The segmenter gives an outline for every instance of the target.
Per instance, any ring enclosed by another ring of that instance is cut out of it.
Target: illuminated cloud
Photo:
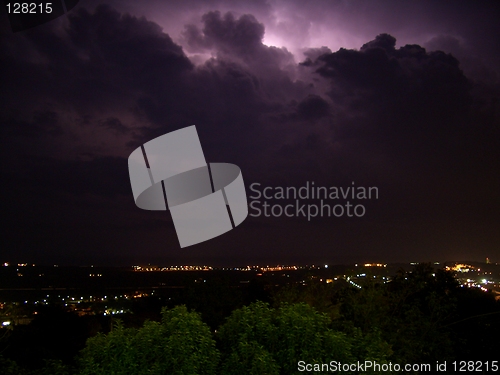
[[[195,0],[186,2],[148,2],[116,1],[104,6],[90,1],[74,9],[69,17],[39,27],[36,31],[2,37],[1,138],[4,164],[7,228],[6,247],[9,254],[24,253],[28,257],[58,257],[70,243],[83,259],[123,257],[123,264],[138,257],[165,259],[165,249],[178,248],[174,231],[165,231],[169,216],[138,213],[130,196],[126,159],[131,151],[153,137],[196,123],[208,160],[233,162],[241,167],[247,183],[256,181],[276,186],[299,185],[311,180],[326,186],[355,183],[378,186],[382,199],[367,212],[373,213],[357,223],[316,221],[307,226],[293,221],[246,220],[240,228],[185,255],[185,260],[200,259],[207,261],[275,259],[280,263],[307,258],[326,262],[335,250],[339,261],[380,255],[381,261],[401,260],[418,250],[422,257],[451,257],[457,252],[479,258],[491,253],[497,237],[493,213],[497,211],[498,171],[498,55],[498,10],[488,5],[470,7],[468,2],[432,2],[423,7],[415,3],[342,1],[325,2],[274,1],[240,2]],[[236,257],[233,248],[241,249]]]

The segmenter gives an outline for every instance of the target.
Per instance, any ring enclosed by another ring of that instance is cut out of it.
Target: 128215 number
[[[52,3],[10,3],[10,2],[6,4],[7,10],[9,14],[35,14],[48,13],[52,13]]]
[[[455,372],[481,372],[485,371],[487,372],[491,371],[492,372],[496,372],[499,370],[498,361],[452,361],[453,368]]]

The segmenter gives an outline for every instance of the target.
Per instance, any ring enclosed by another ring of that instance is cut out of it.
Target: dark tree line
[[[500,328],[500,306],[491,293],[461,287],[450,272],[435,269],[429,264],[419,264],[411,272],[399,271],[388,284],[367,276],[360,289],[343,282],[327,284],[310,275],[305,285],[292,284],[274,289],[253,281],[247,289],[233,288],[221,280],[191,286],[178,295],[163,301],[159,300],[142,301],[131,319],[108,321],[100,325],[57,309],[43,312],[29,326],[16,328],[1,339],[0,373],[21,375],[44,374],[118,374],[299,374],[297,362],[319,363],[375,360],[380,363],[433,363],[446,360],[493,360],[497,357]]]

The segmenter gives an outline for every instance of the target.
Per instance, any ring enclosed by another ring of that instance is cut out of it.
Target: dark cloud
[[[30,161],[30,174],[37,183],[37,189],[50,188],[52,193],[59,191],[78,196],[85,194],[97,195],[110,198],[119,195],[127,195],[129,192],[129,181],[127,171],[127,160],[123,158],[107,157],[98,157],[88,161],[62,161],[47,159],[34,159]]]
[[[51,111],[35,111],[32,115],[31,121],[22,121],[14,118],[4,119],[2,128],[0,130],[3,137],[22,137],[35,138],[47,136],[61,136],[64,132],[59,122],[58,113]]]
[[[228,59],[243,64],[254,72],[259,74],[283,76],[283,70],[287,65],[294,64],[293,55],[284,48],[268,47],[262,43],[265,30],[263,24],[258,22],[253,15],[245,14],[237,18],[229,12],[222,15],[219,11],[205,13],[202,18],[203,26],[202,31],[194,25],[188,25],[184,33],[187,43],[187,47],[195,51],[204,51],[209,50],[215,52],[220,59]]]
[[[303,55],[306,56],[306,62],[301,63],[304,65],[308,65],[318,58],[320,56],[328,53],[332,53],[332,50],[329,48],[324,46],[320,48],[307,48],[304,52],[303,50]]]
[[[107,129],[112,130],[113,130],[117,133],[121,134],[125,134],[129,132],[131,130],[125,126],[118,118],[114,117],[110,117],[106,119],[101,121],[100,125]]]
[[[425,49],[417,45],[408,45],[395,49],[395,37],[384,34],[363,45],[359,51],[342,49],[336,52],[319,56],[314,66],[317,73],[331,81],[331,89],[329,93],[333,100],[354,112],[372,117],[368,122],[382,131],[390,130],[393,135],[414,137],[411,141],[415,143],[417,132],[424,136],[432,134],[433,139],[452,136],[452,132],[459,129],[463,126],[470,108],[470,83],[461,70],[457,59],[451,55],[438,51],[428,53]],[[372,127],[369,131],[378,131]]]
[[[379,34],[374,40],[364,44],[361,48],[360,50],[363,51],[371,49],[379,48],[382,49],[387,52],[391,52],[394,51],[396,43],[396,38],[388,34]]]
[[[254,16],[246,14],[237,19],[229,12],[222,16],[220,12],[217,11],[204,14],[202,18],[204,24],[203,33],[203,37],[198,33],[190,36],[195,40],[188,40],[189,44],[201,39],[201,46],[215,46],[223,50],[227,49],[232,52],[236,50],[238,54],[244,54],[252,50],[260,47],[264,33],[264,26],[256,20]]]
[[[112,8],[103,5],[96,8],[93,14],[83,9],[70,14],[68,34],[84,61],[99,67],[108,73],[119,74],[121,79],[132,79],[136,77],[126,75],[127,71],[135,73],[141,69],[151,77],[147,83],[151,83],[156,74],[162,73],[161,78],[173,76],[191,67],[189,60],[185,56],[181,47],[175,44],[168,35],[163,33],[158,25],[143,18],[134,17],[128,14],[121,14]],[[118,68],[118,72],[110,71]],[[124,60],[128,64],[123,64]]]
[[[359,150],[356,157],[362,161],[379,160],[380,165],[371,165],[388,180],[392,179],[386,172],[400,174],[401,191],[410,184],[414,185],[412,173],[439,178],[446,189],[452,189],[457,172],[464,175],[486,169],[487,173],[483,182],[487,183],[492,170],[497,166],[495,152],[487,144],[496,131],[478,119],[478,107],[474,104],[477,99],[473,92],[473,85],[462,72],[458,60],[451,55],[438,51],[429,52],[417,45],[407,45],[395,49],[395,37],[384,34],[365,44],[359,51],[343,49],[322,55],[309,67],[330,81],[329,95],[336,109],[335,133],[339,142],[345,145],[353,143]],[[475,159],[488,148],[491,157]],[[388,159],[393,167],[386,170]],[[470,184],[469,180],[460,183]]]
[[[300,116],[306,119],[318,119],[322,117],[327,116],[329,112],[329,104],[323,99],[319,96],[315,95],[308,95],[304,100],[299,103],[297,111]]]
[[[483,82],[489,85],[493,83],[498,83],[500,78],[500,72],[493,66],[472,51],[473,47],[462,38],[458,38],[450,35],[439,35],[429,40],[425,45],[426,48],[431,51],[444,51],[451,54],[459,59],[461,68],[463,69],[468,78],[477,82]]]

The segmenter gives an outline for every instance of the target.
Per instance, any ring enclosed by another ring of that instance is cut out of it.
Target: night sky
[[[390,262],[500,259],[500,4],[496,1],[360,1],[356,0],[268,1],[103,1],[83,0],[71,12],[49,23],[13,34],[3,8],[0,20],[0,127],[2,227],[0,261],[79,265],[186,264],[231,265],[260,264]],[[299,187],[313,181],[319,187],[377,186],[380,197],[362,202],[367,211],[363,217],[287,218],[248,217],[238,228],[209,241],[181,250],[169,211],[143,211],[134,205],[126,159],[135,148],[159,135],[195,124],[208,162],[229,162],[240,166],[249,197],[253,195],[249,185]]]

